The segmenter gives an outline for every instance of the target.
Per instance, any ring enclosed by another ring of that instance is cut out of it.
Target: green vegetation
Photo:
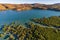
[[[48,27],[43,27],[32,22],[26,23],[26,27],[22,26],[21,24],[18,24],[17,25],[15,23],[13,23],[9,25],[4,25],[4,28],[2,29],[4,33],[2,35],[0,34],[1,36],[0,37],[2,36],[2,37],[4,37],[4,39],[7,39],[7,40],[60,40],[60,30],[59,29],[49,28]],[[5,35],[3,36],[3,35]],[[27,27],[27,28],[26,27]],[[7,35],[8,34],[8,35]]]
[[[46,17],[39,19],[41,18],[36,18],[31,20],[35,22],[41,24],[42,24],[46,26],[51,26],[59,28],[60,26],[60,17],[55,16],[51,16],[53,17],[45,18]]]

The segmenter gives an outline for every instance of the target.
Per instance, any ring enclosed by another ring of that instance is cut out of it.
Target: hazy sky
[[[16,3],[14,4],[19,3],[17,4],[22,3],[39,3],[50,4],[56,3],[60,3],[60,0],[0,0],[0,3]]]

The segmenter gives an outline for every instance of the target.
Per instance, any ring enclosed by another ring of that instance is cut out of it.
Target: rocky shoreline
[[[24,10],[28,10],[32,9],[30,6],[30,5],[18,4],[0,4],[0,9],[1,11],[6,10],[15,10],[19,11]]]
[[[6,25],[2,25],[1,29],[0,27],[0,32],[2,29],[3,33],[0,33],[0,38],[3,38],[5,40],[56,40],[54,39],[59,40],[60,40],[60,29],[56,28],[53,28],[52,26],[48,26],[46,27],[45,25],[45,27],[38,24],[40,23],[36,24],[36,23],[32,21],[33,22],[29,22],[25,23],[25,26],[15,22],[10,23],[12,24]],[[52,34],[51,35],[51,33],[52,33]]]
[[[6,10],[18,10],[16,11],[26,10],[37,9],[50,10],[55,10],[60,11],[60,3],[59,5],[57,4],[48,5],[35,3],[36,4],[0,4],[0,9],[1,11]]]

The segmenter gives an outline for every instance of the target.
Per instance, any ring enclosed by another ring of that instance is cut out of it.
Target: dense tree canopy
[[[46,26],[51,26],[59,28],[60,26],[60,17],[54,16],[47,18],[43,17],[45,18],[36,18],[31,20],[35,22],[41,24],[42,24]]]
[[[3,34],[0,34],[0,37],[4,37],[4,39],[7,39],[7,40],[60,40],[60,30],[59,29],[55,29],[55,28],[48,28],[48,27],[43,27],[32,22],[26,23],[26,27],[23,26],[24,26],[19,24],[17,25],[15,23],[13,23],[9,25],[4,25],[4,28],[2,29],[4,33]],[[27,28],[26,28],[27,27]],[[7,34],[8,34],[8,35]]]

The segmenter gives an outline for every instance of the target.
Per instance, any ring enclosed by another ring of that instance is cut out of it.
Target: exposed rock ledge
[[[60,12],[60,4],[56,4],[50,5],[40,4],[37,3],[33,4],[0,4],[0,10],[18,10],[16,11],[26,10],[37,9],[50,10],[59,10]]]
[[[0,4],[0,10],[15,10],[19,11],[24,10],[28,10],[32,9],[31,5],[25,4]]]

